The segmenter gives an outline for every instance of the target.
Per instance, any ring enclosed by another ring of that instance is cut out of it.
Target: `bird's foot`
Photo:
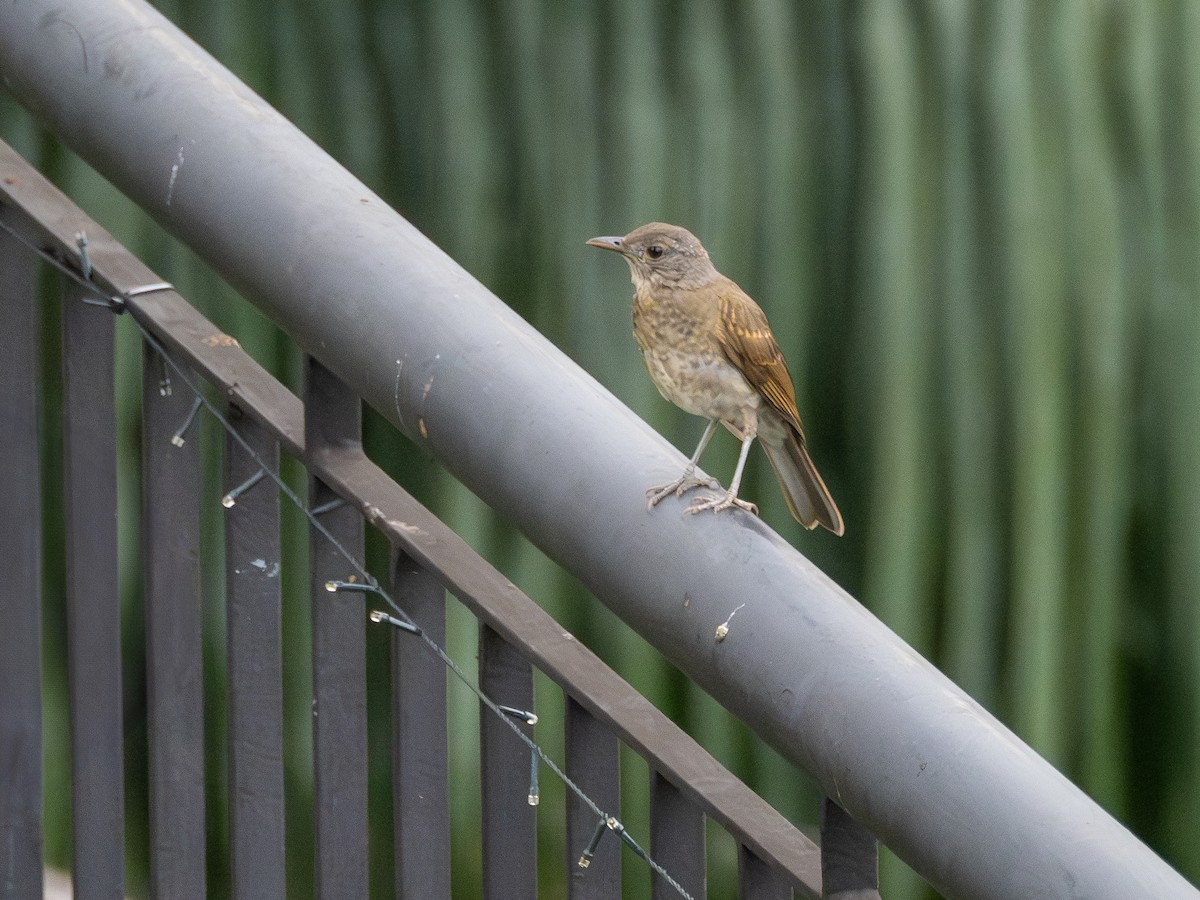
[[[720,484],[712,477],[697,477],[691,472],[685,472],[681,477],[670,483],[649,488],[646,492],[647,500],[647,511],[652,510],[654,506],[667,497],[672,495],[679,496],[694,488],[704,486],[716,489],[720,489]]]
[[[744,510],[756,516],[758,515],[758,507],[753,503],[738,498],[733,491],[727,491],[722,497],[706,499],[698,498],[687,507],[687,512],[693,515],[706,510],[711,510],[715,513],[731,507],[736,507]]]

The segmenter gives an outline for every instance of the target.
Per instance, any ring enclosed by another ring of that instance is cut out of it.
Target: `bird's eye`
[[[646,248],[646,255],[653,260],[660,259],[664,253],[664,249],[659,245],[651,245]]]

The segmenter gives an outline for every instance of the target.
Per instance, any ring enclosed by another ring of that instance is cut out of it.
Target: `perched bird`
[[[679,495],[699,485],[720,488],[713,479],[696,477],[696,466],[718,423],[723,424],[743,443],[729,490],[720,498],[694,501],[687,511],[720,510],[735,506],[757,513],[757,507],[737,496],[750,445],[758,436],[779,481],[791,514],[808,529],[821,525],[838,536],[844,533],[843,519],[807,451],[790,372],[761,308],[734,282],[717,271],[699,240],[683,227],[651,222],[622,237],[596,237],[586,243],[622,254],[629,265],[634,288],[633,331],[652,381],[666,399],[688,412],[709,420],[698,447],[678,480],[647,490],[649,509],[671,494]]]

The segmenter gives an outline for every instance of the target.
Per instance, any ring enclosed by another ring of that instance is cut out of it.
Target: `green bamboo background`
[[[689,451],[703,424],[662,402],[641,370],[630,334],[625,266],[582,242],[656,219],[685,224],[702,237],[718,265],[762,303],[790,360],[813,452],[847,519],[845,539],[804,532],[792,523],[757,450],[743,490],[782,533],[1192,880],[1200,879],[1200,13],[1191,1],[1009,0],[823,0],[544,2],[533,0],[228,0],[203,4],[174,0],[159,7],[642,415]],[[755,740],[477,500],[371,417],[368,444],[400,480],[792,819],[811,830],[818,800],[808,782]],[[0,132],[273,370],[295,384],[297,357],[279,333],[3,97]],[[145,890],[144,715],[137,568],[137,346],[123,327],[120,369],[125,570],[131,889]],[[289,857],[296,897],[306,896],[311,863],[305,541],[297,516],[288,513]],[[205,537],[210,551],[211,892],[225,893],[219,509]],[[59,520],[47,515],[47,795],[66,785]],[[478,865],[472,740],[478,712],[453,686],[457,892],[471,896]],[[377,886],[389,880],[386,726],[372,731]],[[54,313],[47,305],[45,479],[51,511],[58,501]],[[544,785],[544,894],[563,893],[556,787]],[[894,859],[884,858],[885,897],[923,897],[929,891]],[[713,835],[713,896],[732,896],[733,848]],[[70,860],[65,811],[49,806],[47,852],[60,866]],[[627,822],[639,834],[644,766],[630,756]],[[473,622],[453,611],[451,653],[473,663]],[[718,438],[706,467],[727,480],[737,448]],[[383,636],[372,634],[376,707],[383,701]],[[626,855],[628,896],[645,896],[646,871]],[[219,436],[209,423],[203,433],[216,498]],[[557,691],[539,681],[539,710],[555,720]],[[538,734],[557,749],[553,723]]]

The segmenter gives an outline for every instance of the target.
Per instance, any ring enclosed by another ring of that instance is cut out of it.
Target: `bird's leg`
[[[702,486],[719,487],[719,483],[711,478],[696,478],[695,471],[699,459],[715,431],[719,421],[714,419],[709,421],[705,430],[695,451],[680,477],[671,483],[649,488],[646,492],[648,500],[647,509],[651,509],[662,500],[672,494],[678,496],[695,487]]]
[[[737,498],[737,494],[750,447],[755,437],[753,432],[744,437],[739,457],[730,487],[723,497],[714,499],[702,500],[698,499],[688,506],[687,511],[693,514],[710,509],[716,512],[734,506],[744,509],[753,514],[758,515],[757,505]]]

